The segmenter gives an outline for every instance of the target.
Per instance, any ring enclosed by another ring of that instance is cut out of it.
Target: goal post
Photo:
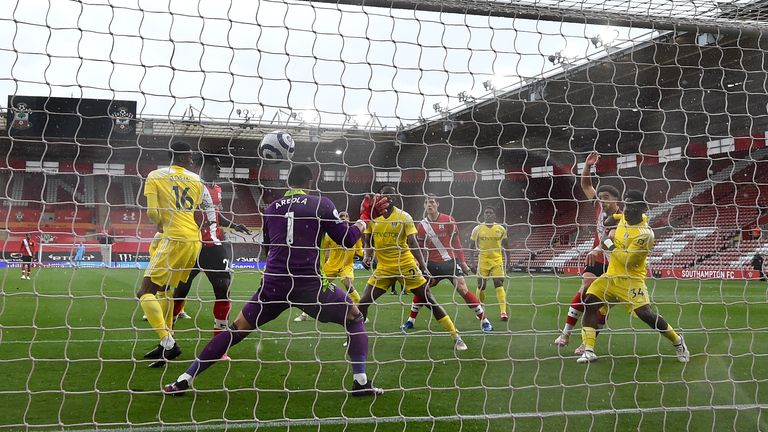
[[[99,268],[97,267],[109,268],[113,267],[112,244],[101,244],[83,243],[82,254],[78,254],[79,244],[68,244],[42,243],[39,248],[38,255],[38,263],[44,267],[88,267]]]

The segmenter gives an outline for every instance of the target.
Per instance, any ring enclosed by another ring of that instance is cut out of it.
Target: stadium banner
[[[654,268],[649,271],[649,275],[658,278],[689,279],[693,279],[697,280],[704,279],[731,280],[745,280],[760,279],[760,273],[754,270],[732,269],[691,269],[669,268]],[[568,275],[580,275],[584,268],[579,267],[567,266],[563,268],[562,273]]]

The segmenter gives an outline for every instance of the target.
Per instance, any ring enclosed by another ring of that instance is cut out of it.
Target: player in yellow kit
[[[157,360],[149,367],[163,367],[166,361],[178,357],[182,352],[172,335],[173,298],[167,295],[167,289],[174,288],[182,281],[186,281],[195,263],[201,247],[200,227],[195,218],[195,212],[203,200],[203,185],[199,176],[189,170],[193,162],[193,155],[189,144],[182,142],[176,142],[171,145],[171,163],[170,167],[154,170],[148,175],[144,187],[144,193],[147,199],[147,212],[151,221],[158,225],[161,236],[153,242],[150,260],[137,296],[149,323],[159,336],[160,342],[156,348],[146,354],[145,358]]]
[[[470,248],[478,250],[477,267],[478,284],[477,295],[481,302],[485,304],[485,292],[487,280],[492,279],[501,311],[500,316],[501,321],[508,321],[506,298],[506,292],[504,287],[505,271],[505,250],[507,246],[507,235],[506,230],[502,225],[495,223],[496,217],[494,208],[486,207],[483,212],[484,222],[473,229],[470,239],[471,243]]]
[[[342,283],[346,288],[349,296],[356,305],[360,302],[360,296],[354,286],[354,258],[356,255],[363,256],[362,239],[358,241],[352,249],[346,249],[332,240],[329,235],[326,234],[321,244],[321,250],[325,252],[326,259],[322,267],[323,276],[330,282],[339,277]],[[310,317],[304,312],[303,312],[293,320],[296,322],[307,321]],[[339,213],[339,218],[346,222],[350,221],[348,212],[344,211]]]
[[[461,351],[468,348],[459,335],[451,319],[436,301],[427,285],[427,280],[424,276],[428,270],[416,238],[417,230],[410,215],[394,205],[400,201],[394,186],[386,185],[380,189],[380,197],[388,200],[390,204],[385,213],[370,222],[364,232],[365,258],[364,262],[370,263],[375,255],[378,264],[367,284],[359,305],[361,311],[366,317],[368,308],[374,300],[389,290],[392,285],[399,281],[405,291],[419,296],[426,301],[426,306],[431,309],[436,320],[454,339],[455,349]]]
[[[589,363],[598,359],[594,351],[597,336],[596,329],[598,322],[598,311],[607,304],[622,303],[631,312],[652,328],[658,331],[671,342],[675,348],[677,357],[680,362],[688,362],[690,355],[682,337],[677,334],[662,317],[651,308],[647,288],[645,283],[647,271],[646,265],[647,257],[654,244],[654,234],[643,214],[647,207],[642,192],[631,189],[624,194],[624,213],[612,216],[619,222],[612,237],[602,241],[598,247],[611,252],[607,271],[590,285],[584,299],[586,309],[583,320],[582,337],[585,352],[577,359],[577,363]]]

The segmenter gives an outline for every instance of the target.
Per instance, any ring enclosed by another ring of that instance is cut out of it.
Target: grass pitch
[[[351,399],[344,391],[352,382],[342,343],[345,339],[340,326],[312,321],[293,323],[298,310],[288,311],[230,351],[233,362],[216,364],[194,382],[197,391],[182,397],[163,397],[159,388],[177,377],[211,337],[213,295],[205,277],[197,278],[185,310],[195,319],[180,321],[175,334],[185,352],[163,370],[150,370],[142,356],[157,343],[133,295],[143,273],[135,270],[47,269],[35,271],[32,281],[19,280],[19,269],[1,269],[2,289],[0,300],[0,430],[119,429],[130,426],[139,431],[193,429],[206,430],[271,428],[297,430],[460,430],[464,431],[511,430],[768,430],[768,283],[736,281],[648,281],[652,299],[666,319],[684,334],[693,356],[688,366],[678,363],[668,341],[627,315],[622,306],[611,310],[608,329],[598,339],[599,362],[586,366],[576,364],[572,352],[580,339],[577,332],[569,348],[559,351],[552,344],[580,279],[569,277],[515,275],[506,280],[511,321],[501,323],[494,291],[489,289],[487,310],[495,329],[492,334],[481,334],[478,321],[445,281],[434,291],[462,332],[470,350],[455,354],[451,340],[424,309],[414,331],[405,336],[398,331],[408,312],[410,297],[386,294],[370,310],[369,376],[387,392],[382,398]],[[258,272],[237,271],[232,290],[234,316],[259,285]],[[364,288],[366,273],[358,272],[357,288]]]

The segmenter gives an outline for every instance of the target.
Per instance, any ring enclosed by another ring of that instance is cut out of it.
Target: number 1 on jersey
[[[293,240],[294,240],[293,236],[294,222],[294,212],[286,212],[287,223],[286,230],[286,243],[289,245],[293,244]]]

